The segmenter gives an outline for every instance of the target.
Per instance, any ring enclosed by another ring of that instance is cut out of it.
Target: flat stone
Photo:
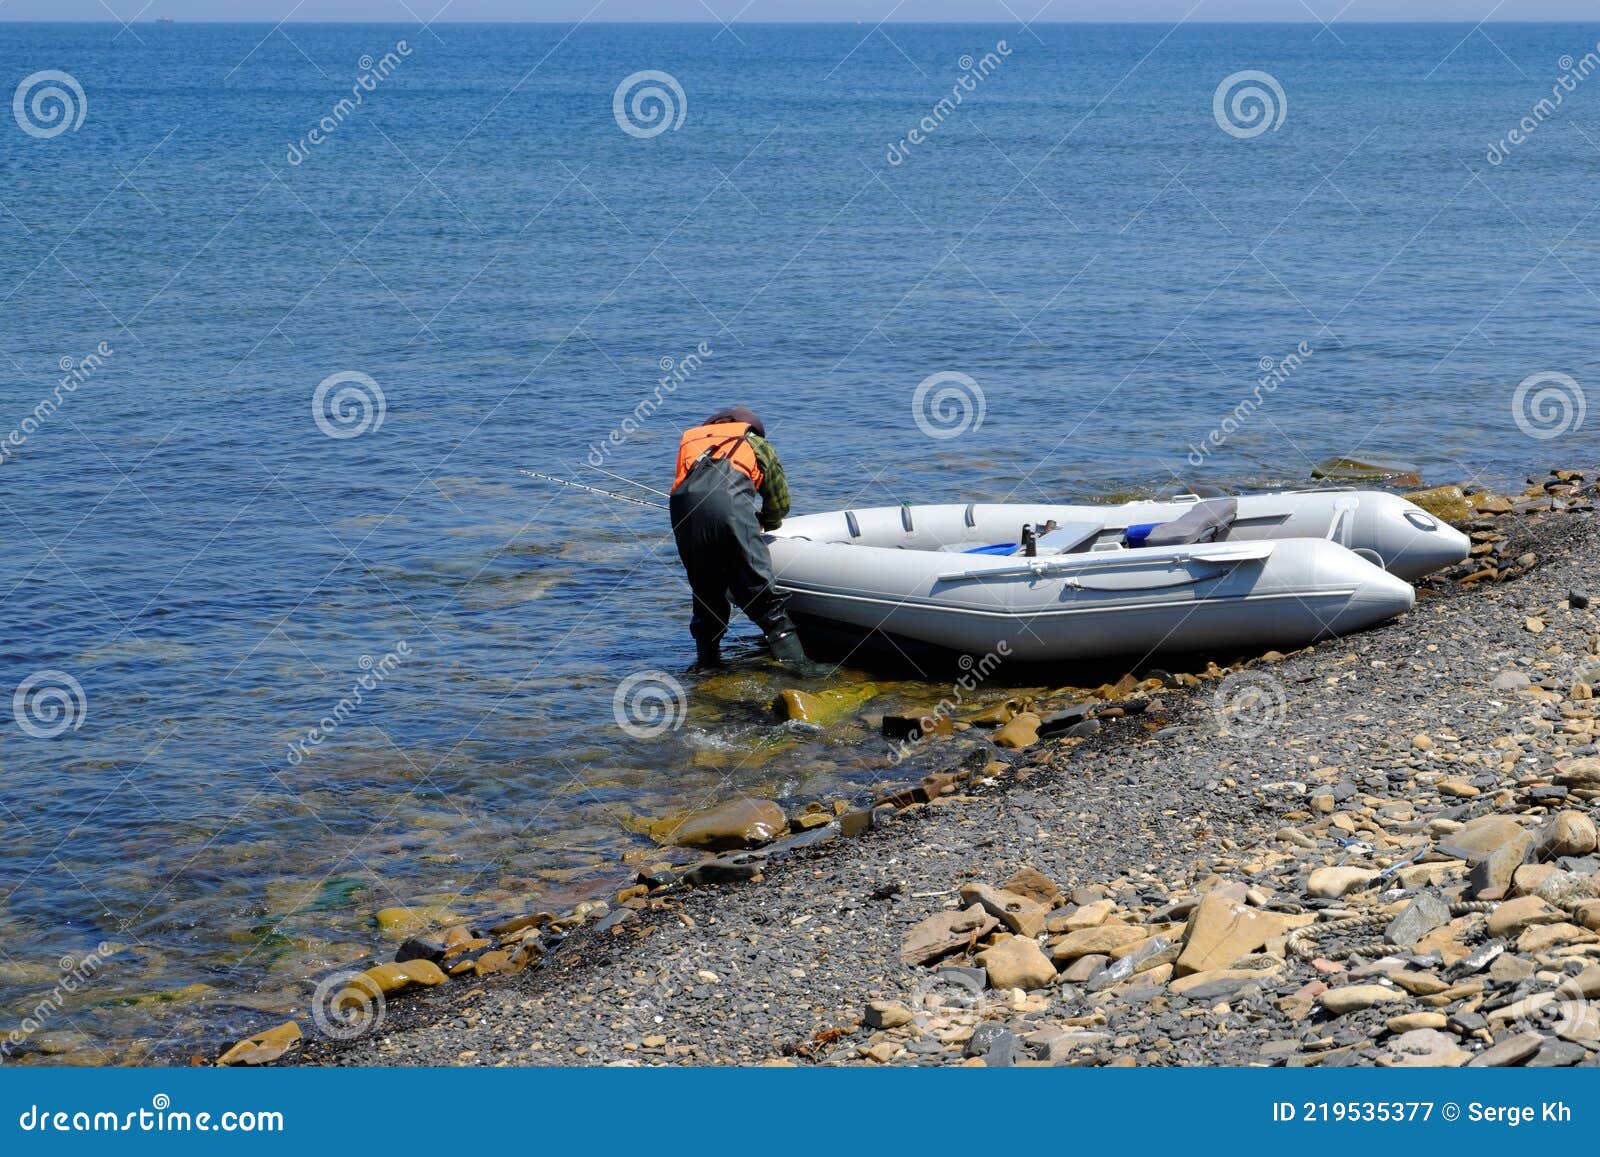
[[[1572,1041],[1557,1039],[1545,1041],[1534,1055],[1526,1061],[1525,1067],[1536,1068],[1569,1067],[1586,1059],[1589,1051],[1582,1046]]]
[[[1270,980],[1278,975],[1277,970],[1233,969],[1224,968],[1196,972],[1174,979],[1168,987],[1168,991],[1174,995],[1197,1001],[1213,1001],[1230,999],[1247,986]]]
[[[1461,1048],[1456,1036],[1433,1028],[1418,1028],[1403,1033],[1389,1042],[1386,1051],[1378,1057],[1377,1063],[1384,1067],[1457,1067],[1467,1062],[1472,1054]]]
[[[930,964],[987,935],[998,927],[998,921],[977,904],[963,910],[942,912],[929,917],[917,924],[906,937],[901,950],[901,959],[905,964],[918,965]]]
[[[1509,840],[1525,831],[1515,819],[1497,814],[1481,817],[1467,823],[1440,843],[1436,850],[1452,858],[1475,861],[1484,857]]]
[[[1175,973],[1180,976],[1227,967],[1286,933],[1287,923],[1283,917],[1251,908],[1222,893],[1213,891],[1204,896],[1189,917],[1182,951],[1176,960]]]
[[[1051,943],[1051,955],[1058,965],[1092,954],[1109,954],[1119,947],[1148,939],[1151,933],[1148,929],[1119,924],[1106,924],[1068,933]]]
[[[1034,939],[1015,936],[980,952],[975,959],[987,972],[989,987],[996,989],[1019,989],[1030,991],[1048,986],[1056,980],[1056,968]]]
[[[1537,1053],[1547,1038],[1538,1032],[1526,1031],[1501,1040],[1468,1061],[1468,1067],[1508,1067],[1522,1064]]]
[[[1047,920],[1046,929],[1052,933],[1059,933],[1077,931],[1098,926],[1106,921],[1115,909],[1115,903],[1110,900],[1099,900],[1079,907],[1073,911],[1062,916],[1053,916]]]
[[[1318,1002],[1331,1016],[1338,1016],[1372,1007],[1376,1004],[1407,1000],[1408,994],[1385,985],[1369,984],[1365,985],[1349,985],[1330,989],[1318,996]]]
[[[217,1064],[223,1066],[253,1066],[267,1064],[280,1058],[292,1048],[299,1044],[302,1035],[297,1022],[291,1020],[240,1041],[229,1049],[218,1059]]]
[[[1391,1033],[1400,1034],[1419,1029],[1433,1029],[1442,1030],[1447,1027],[1449,1018],[1446,1014],[1433,1011],[1427,1011],[1403,1014],[1390,1018],[1385,1025]]]
[[[969,883],[961,886],[959,894],[964,905],[977,904],[1004,924],[1014,934],[1025,937],[1035,937],[1043,931],[1048,911],[1043,905],[1021,895],[979,883]]]

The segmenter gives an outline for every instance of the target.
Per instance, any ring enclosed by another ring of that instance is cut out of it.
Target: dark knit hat
[[[737,422],[750,426],[754,433],[761,437],[765,437],[764,425],[756,414],[745,406],[732,406],[709,417],[701,424],[710,425]]]

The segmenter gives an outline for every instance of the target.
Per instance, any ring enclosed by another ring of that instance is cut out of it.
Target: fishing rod
[[[648,500],[609,491],[527,469],[519,469],[519,473],[542,480],[585,491],[601,496],[655,509],[663,510],[668,509],[665,505]]]
[[[590,466],[590,468],[621,482],[664,498],[671,497],[667,493],[599,467]]]

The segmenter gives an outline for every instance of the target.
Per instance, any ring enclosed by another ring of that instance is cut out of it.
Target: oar
[[[585,491],[601,496],[650,508],[663,510],[668,509],[665,505],[647,500],[613,492],[519,467],[519,473],[542,480]]]

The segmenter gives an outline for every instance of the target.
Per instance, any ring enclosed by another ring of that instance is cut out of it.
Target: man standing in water
[[[731,598],[763,631],[767,645],[777,660],[811,672],[786,606],[786,596],[775,587],[770,555],[760,533],[779,527],[791,504],[783,469],[760,420],[750,409],[737,405],[711,416],[682,435],[670,501],[670,513],[675,541],[693,593],[692,634],[696,643],[698,669],[720,666],[720,643],[729,625]]]

